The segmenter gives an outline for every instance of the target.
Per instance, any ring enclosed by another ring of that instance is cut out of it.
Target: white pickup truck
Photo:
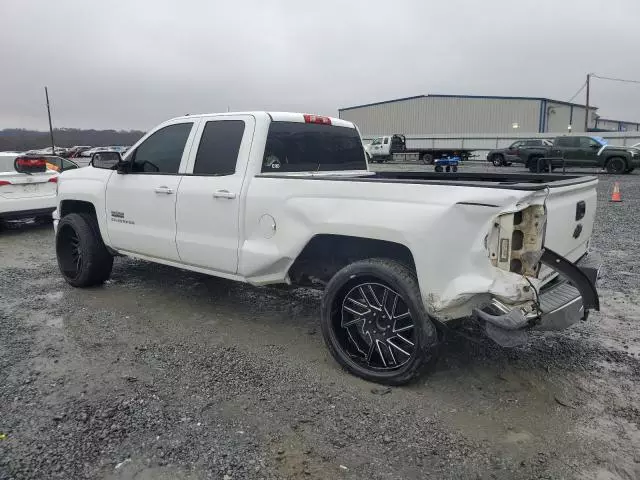
[[[100,284],[110,277],[114,255],[124,255],[257,285],[278,284],[322,286],[321,331],[334,358],[349,371],[368,380],[395,385],[409,382],[435,357],[444,327],[451,327],[460,319],[475,319],[492,339],[505,346],[526,343],[530,329],[559,329],[586,318],[588,310],[600,308],[595,283],[600,260],[588,252],[596,205],[595,177],[524,174],[370,172],[357,127],[343,120],[306,114],[253,112],[186,116],[167,121],[148,133],[122,157],[115,151],[95,154],[89,167],[63,173],[58,182],[58,205],[54,217],[58,264],[66,281],[77,288]]]

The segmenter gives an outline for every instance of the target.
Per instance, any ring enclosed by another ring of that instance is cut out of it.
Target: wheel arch
[[[103,241],[108,248],[110,248],[110,244],[108,235],[106,235],[106,226],[104,223],[105,219],[100,217],[97,212],[96,206],[91,201],[74,199],[64,199],[60,201],[58,209],[59,217],[61,219],[65,216],[74,213],[83,213],[91,216],[95,219],[98,229]]]
[[[608,166],[612,160],[617,159],[619,159],[623,161],[624,165],[623,172],[621,173],[626,173],[630,165],[629,164],[629,159],[625,158],[625,156],[620,154],[612,154],[605,159],[604,164],[604,168],[608,168]]]
[[[344,266],[357,261],[373,258],[385,258],[394,260],[406,266],[414,272],[416,272],[415,260],[411,251],[406,245],[392,241],[353,236],[333,234],[317,234],[310,239],[288,269],[287,275],[293,284],[312,284],[314,279],[325,284]]]

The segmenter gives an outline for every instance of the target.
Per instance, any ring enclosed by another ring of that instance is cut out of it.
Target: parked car
[[[354,124],[340,119],[295,113],[253,112],[185,116],[173,119],[151,130],[122,157],[118,152],[96,152],[90,167],[65,172],[61,177],[54,220],[56,256],[62,277],[73,287],[87,287],[105,282],[111,274],[114,255],[120,254],[256,285],[285,284],[324,289],[320,321],[323,337],[334,358],[350,372],[370,381],[400,385],[409,381],[437,356],[443,325],[453,329],[458,319],[476,320],[493,340],[505,346],[526,343],[529,330],[557,330],[585,318],[589,310],[600,308],[594,283],[601,260],[588,252],[597,202],[596,177],[490,173],[370,172],[360,136]]]
[[[51,221],[51,214],[56,206],[56,189],[58,177],[58,172],[46,168],[46,159],[41,156],[34,156],[12,153],[0,153],[0,221],[34,217],[38,220]]]
[[[531,172],[537,172],[539,163],[544,170],[559,168],[565,165],[569,167],[593,167],[604,169],[613,174],[623,174],[630,173],[636,168],[640,166],[640,156],[638,151],[632,148],[609,146],[603,138],[595,136],[588,136],[568,135],[554,138],[552,146],[536,147],[520,147],[519,152],[519,159]],[[543,158],[548,158],[550,166],[545,162],[538,162]]]
[[[66,157],[69,158],[76,158],[81,156],[81,153],[92,148],[91,146],[72,146],[67,152]]]
[[[53,153],[51,147],[45,147],[47,148],[40,149],[36,149],[27,151],[26,154],[31,155],[55,155],[62,156],[66,154],[67,150],[66,148],[60,147],[55,147],[55,152]]]
[[[91,158],[95,153],[99,152],[112,151],[112,147],[106,146],[103,146],[99,147],[95,147],[85,150],[80,153],[80,156],[83,157]]]
[[[551,141],[546,139],[525,139],[521,140],[518,140],[514,142],[509,146],[505,148],[490,150],[487,155],[487,161],[492,162],[494,166],[498,167],[501,166],[510,166],[514,162],[518,161],[519,155],[519,149],[522,147],[532,147],[536,146],[541,147],[553,145]]]

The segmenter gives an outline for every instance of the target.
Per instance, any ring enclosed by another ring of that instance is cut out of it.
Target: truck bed
[[[593,176],[550,174],[518,173],[448,173],[426,172],[385,171],[361,175],[329,175],[315,174],[311,176],[272,174],[259,174],[258,176],[266,178],[288,178],[318,180],[371,182],[462,186],[532,191],[543,190],[550,187],[555,188],[592,182],[598,179]]]
[[[377,179],[396,182],[438,184],[446,184],[462,186],[476,186],[488,188],[502,188],[518,190],[528,190],[532,191],[541,190],[551,186],[558,187],[586,183],[596,180],[595,176],[548,174],[520,173],[455,173],[387,171],[377,173],[372,177],[367,177],[373,180]]]

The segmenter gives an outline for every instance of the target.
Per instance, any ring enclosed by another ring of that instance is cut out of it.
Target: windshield
[[[607,141],[603,138],[598,136],[592,136],[590,138],[602,146],[607,145]]]
[[[292,122],[272,122],[270,126],[264,153],[262,171],[271,173],[284,172],[366,170],[367,168],[363,146],[359,134],[355,128],[328,125]]]

